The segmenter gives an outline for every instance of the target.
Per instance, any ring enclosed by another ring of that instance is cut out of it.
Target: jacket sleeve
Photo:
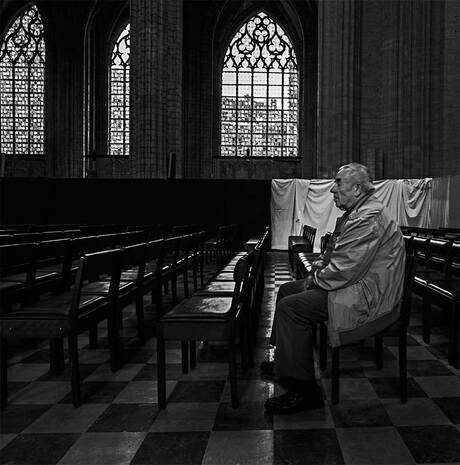
[[[324,268],[315,272],[313,278],[314,283],[319,287],[328,291],[347,287],[355,283],[366,273],[374,259],[378,249],[381,239],[380,229],[378,223],[379,215],[368,212],[365,216],[348,220],[336,243],[331,255],[329,264]]]

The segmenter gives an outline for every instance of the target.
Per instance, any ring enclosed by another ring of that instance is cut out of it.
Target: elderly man
[[[312,325],[319,321],[328,320],[329,339],[333,346],[356,341],[371,335],[391,324],[398,318],[403,289],[404,259],[404,243],[400,229],[381,202],[373,195],[374,189],[367,167],[357,163],[351,163],[340,167],[331,190],[336,206],[345,212],[339,219],[327,250],[314,264],[314,271],[305,279],[283,284],[279,290],[270,341],[276,347],[274,362],[261,362],[262,374],[276,380],[288,390],[284,395],[267,399],[265,406],[268,411],[279,413],[288,413],[306,409],[320,408],[323,404],[322,392],[315,380],[312,341]]]

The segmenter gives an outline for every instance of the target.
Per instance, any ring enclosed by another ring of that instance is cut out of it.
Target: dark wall
[[[0,182],[0,222],[4,224],[25,223],[47,224],[64,223],[87,223],[91,224],[110,223],[142,223],[181,224],[196,223],[205,225],[209,230],[213,230],[215,226],[224,224],[237,223],[241,225],[241,235],[246,236],[261,231],[270,221],[270,180],[194,180],[190,179],[164,180],[63,179],[47,178],[2,178]]]

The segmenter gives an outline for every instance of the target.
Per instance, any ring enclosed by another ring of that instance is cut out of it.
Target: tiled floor
[[[281,283],[291,279],[285,253],[270,253],[266,271],[266,289],[258,334],[255,368],[239,380],[241,404],[237,411],[231,407],[224,346],[212,344],[200,347],[198,367],[185,376],[181,373],[179,344],[169,343],[167,352],[168,402],[166,410],[158,411],[157,404],[155,339],[151,338],[144,346],[137,345],[132,318],[126,320],[124,334],[127,362],[121,370],[113,374],[109,369],[107,343],[102,336],[99,349],[89,350],[86,336],[80,338],[84,401],[80,408],[74,409],[70,402],[68,372],[49,374],[46,344],[13,351],[10,358],[9,376],[10,404],[1,415],[0,462],[5,465],[41,464],[80,465],[169,465],[204,464],[208,465],[309,464],[333,464],[368,465],[373,464],[460,463],[459,374],[446,363],[446,338],[441,330],[435,331],[432,347],[421,343],[419,314],[414,313],[408,343],[409,401],[402,405],[398,397],[399,386],[396,341],[389,339],[385,341],[385,364],[382,370],[375,370],[371,344],[342,349],[341,401],[335,407],[327,400],[324,409],[290,415],[268,415],[262,406],[266,397],[281,391],[279,387],[260,379],[257,365],[272,354],[268,341],[276,291]],[[320,375],[326,398],[330,399],[330,379],[327,371]]]

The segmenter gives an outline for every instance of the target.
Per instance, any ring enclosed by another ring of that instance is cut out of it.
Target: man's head
[[[372,179],[366,166],[356,163],[351,163],[340,167],[337,173],[333,187],[330,189],[334,196],[334,201],[337,207],[342,210],[347,210],[354,206],[361,197],[374,190],[375,188],[372,183]]]

